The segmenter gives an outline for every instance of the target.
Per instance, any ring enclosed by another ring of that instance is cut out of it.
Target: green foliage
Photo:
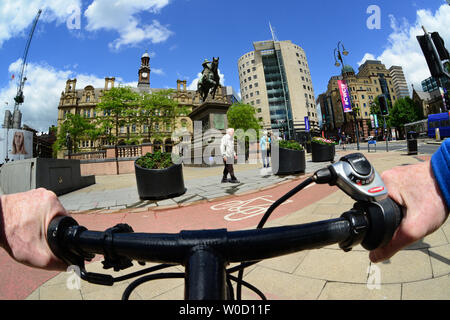
[[[378,97],[376,97],[374,101],[371,103],[370,108],[370,114],[372,114],[377,115],[379,127],[382,128],[384,128],[384,118],[381,113],[380,105]],[[388,121],[390,117],[391,116],[386,116],[386,120]],[[391,110],[391,108],[389,105],[389,109]]]
[[[415,104],[413,100],[408,97],[401,99],[397,100],[391,110],[389,119],[388,124],[391,127],[396,127],[402,134],[404,129],[404,125],[410,123],[418,121],[424,118],[422,109],[420,106]]]
[[[293,150],[303,151],[304,149],[299,143],[295,141],[290,141],[282,140],[277,143],[279,143],[279,147],[282,148],[286,149]]]
[[[78,114],[72,114],[70,112],[60,126],[60,129],[55,142],[53,148],[55,154],[59,151],[68,148],[66,138],[68,132],[72,141],[72,151],[75,153],[79,151],[78,145],[83,139],[96,140],[100,133],[93,123]]]
[[[172,158],[172,154],[170,153],[163,153],[160,151],[158,151],[154,153],[148,153],[137,160],[136,164],[143,168],[150,169],[165,169],[170,167],[173,165]]]
[[[137,105],[139,98],[139,94],[135,92],[129,87],[115,87],[105,92],[101,99],[101,101],[97,106],[97,114],[99,115],[96,119],[97,126],[110,142],[117,144],[119,137],[119,127],[132,124],[137,116]],[[113,129],[115,129],[115,134],[113,134]]]
[[[240,103],[236,103],[230,107],[227,114],[228,122],[228,126],[236,130],[240,129],[244,131],[244,132],[252,128],[255,132],[259,132],[262,127],[257,118],[256,117],[256,112],[253,106],[245,104]]]
[[[175,128],[175,121],[178,116],[188,113],[188,108],[185,106],[180,106],[178,102],[170,98],[174,91],[172,90],[162,90],[151,94],[145,93],[140,96],[138,103],[139,107],[138,112],[140,116],[137,120],[138,124],[145,125],[149,128],[148,133],[148,139],[153,133],[153,137],[157,139],[164,139],[163,135],[153,131],[152,129],[156,123],[165,125],[170,124],[171,128]]]

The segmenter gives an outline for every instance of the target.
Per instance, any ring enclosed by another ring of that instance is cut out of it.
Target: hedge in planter
[[[172,154],[159,152],[153,154],[149,153],[135,161],[135,169],[136,179],[139,197],[144,200],[159,200],[177,197],[184,194],[187,189],[185,188],[183,175],[182,164],[173,164],[172,159]]]
[[[315,162],[330,162],[334,161],[335,155],[335,142],[333,141],[322,138],[313,138],[312,141],[311,145],[312,149],[312,161]]]
[[[294,141],[286,141],[282,140],[278,142],[279,144],[279,155],[278,160],[274,158],[274,154],[272,151],[272,164],[276,169],[276,163],[278,163],[278,169],[275,175],[285,175],[294,174],[298,173],[305,172],[306,166],[305,151],[302,146],[298,143]]]

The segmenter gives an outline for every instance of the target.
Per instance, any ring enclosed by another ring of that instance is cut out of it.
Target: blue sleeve
[[[446,139],[442,144],[440,148],[433,156],[431,162],[434,174],[444,198],[448,208],[450,208],[450,139]]]

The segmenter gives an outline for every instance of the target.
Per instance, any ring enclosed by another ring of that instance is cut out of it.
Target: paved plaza
[[[385,263],[372,264],[368,258],[368,252],[359,247],[346,254],[335,245],[318,250],[306,251],[265,261],[246,269],[244,279],[261,290],[269,299],[298,300],[394,300],[429,299],[450,300],[450,225],[448,221],[438,231],[404,250]],[[274,201],[328,163],[312,163],[308,154],[306,175],[278,177],[262,171],[258,165],[236,166],[236,174],[242,183],[237,185],[220,183],[222,168],[184,168],[187,192],[184,196],[170,200],[157,202],[139,201],[133,175],[96,177],[96,185],[60,197],[61,201],[79,223],[93,230],[103,230],[118,223],[129,223],[138,232],[154,232],[171,233],[187,230],[226,228],[230,230],[254,229],[262,214],[252,216],[227,210],[227,205],[232,201],[247,205],[253,201]],[[4,257],[1,251],[0,262],[7,267],[0,279],[0,298],[12,299],[51,300],[89,300],[120,299],[124,290],[134,279],[118,283],[111,287],[103,287],[82,282],[79,290],[68,290],[68,273],[51,273],[20,266]],[[265,227],[300,224],[336,218],[352,207],[354,201],[335,187],[313,185],[292,198],[292,202],[280,207]],[[182,279],[157,280],[140,286],[131,294],[131,299],[179,300],[183,298],[184,288]],[[362,151],[380,173],[393,167],[417,163],[428,160],[429,156],[408,156],[405,151],[369,153]],[[116,277],[151,266],[142,267],[136,264],[133,268],[116,273],[102,269],[101,263],[98,259],[86,266],[88,271],[112,274]],[[244,288],[243,299],[258,299],[255,294]],[[27,281],[26,290],[13,282],[18,277]],[[163,271],[172,272],[183,272],[183,267],[177,266]],[[336,160],[352,151],[338,150]]]

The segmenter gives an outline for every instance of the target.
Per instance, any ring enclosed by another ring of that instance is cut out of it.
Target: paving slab
[[[384,284],[378,289],[369,289],[366,284],[360,284],[337,282],[327,282],[320,295],[318,300],[400,300],[402,291],[401,284]]]
[[[319,296],[326,282],[325,281],[291,274],[263,267],[257,267],[246,276],[244,276],[244,280],[256,286],[260,291],[264,293],[267,299],[272,300],[316,300]],[[247,289],[243,289],[243,299],[259,300],[259,296]]]
[[[401,251],[389,260],[383,263],[376,264],[376,266],[380,268],[381,276],[381,283],[385,284],[394,283],[403,283],[431,279],[433,276],[430,258],[427,250],[405,250]]]
[[[402,300],[450,300],[450,275],[446,275],[441,277],[403,284],[402,287]]]
[[[294,274],[305,277],[329,281],[335,281],[351,283],[366,283],[368,275],[367,271],[370,263],[367,252],[354,251],[346,253],[339,251],[326,248],[326,249],[315,250],[309,251],[307,255],[295,271]]]

